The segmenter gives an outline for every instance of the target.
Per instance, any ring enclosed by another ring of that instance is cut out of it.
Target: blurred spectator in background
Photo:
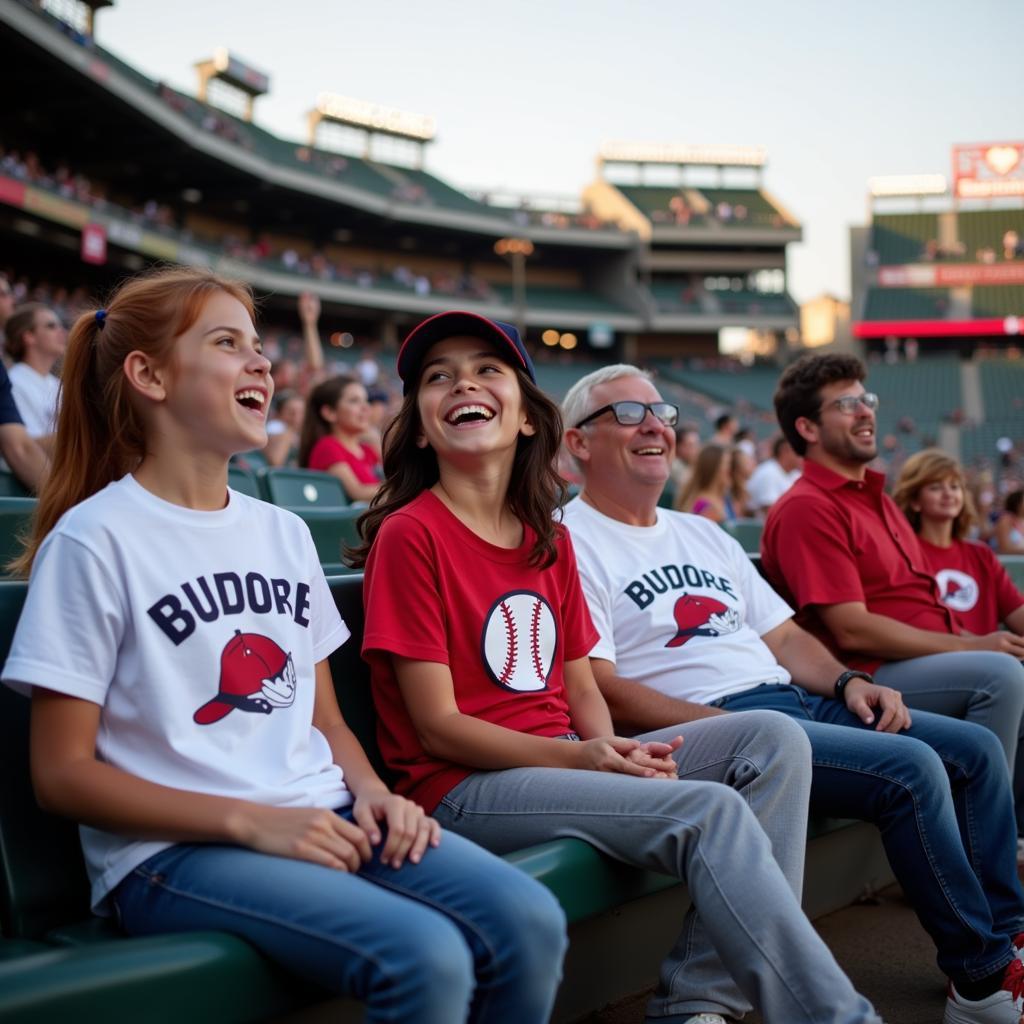
[[[764,515],[779,497],[784,494],[800,475],[802,461],[785,438],[780,436],[772,444],[772,457],[766,460],[756,467],[748,483],[749,505],[754,515]]]
[[[5,366],[0,361],[0,455],[13,473],[24,486],[33,491],[38,490],[48,468],[48,456],[37,441],[30,437],[23,423],[13,397],[11,386]]]
[[[57,314],[45,304],[32,302],[17,307],[6,323],[6,352],[13,362],[9,372],[14,399],[29,435],[47,447],[55,431],[57,407],[60,388],[59,380],[51,372],[64,353],[67,341],[67,333]]]
[[[997,557],[987,545],[967,540],[966,536],[975,517],[973,503],[965,485],[963,472],[957,461],[938,449],[928,449],[908,457],[894,489],[893,499],[903,512],[917,535],[927,567],[936,578],[940,600],[952,611],[963,628],[976,635],[993,634],[1003,623],[1016,634],[1024,634],[1024,598]]]
[[[380,450],[367,441],[371,430],[370,408],[365,387],[353,376],[335,376],[317,385],[309,396],[301,435],[299,462],[302,467],[331,473],[338,478],[351,502],[367,502],[376,494],[381,482]]]
[[[714,432],[709,443],[724,447],[728,447],[732,445],[739,427],[737,419],[730,413],[723,413],[714,420]]]
[[[301,433],[306,407],[306,401],[302,395],[292,390],[283,390],[275,395],[272,417],[267,424],[268,442],[263,452],[269,466],[297,466]]]
[[[694,465],[700,450],[700,437],[698,427],[692,423],[680,423],[675,430],[675,451],[670,472],[671,485],[677,495],[685,487],[692,475]]]
[[[729,492],[732,502],[732,509],[734,518],[750,518],[753,514],[748,491],[748,485],[757,465],[754,444],[749,437],[732,446],[731,483]]]
[[[1024,554],[1024,490],[1018,489],[1006,495],[1004,502],[1004,510],[996,521],[994,533],[995,549],[1000,554]]]
[[[690,479],[678,496],[676,503],[677,510],[700,515],[720,524],[734,521],[736,517],[731,498],[733,449],[722,445],[709,443],[699,453]]]

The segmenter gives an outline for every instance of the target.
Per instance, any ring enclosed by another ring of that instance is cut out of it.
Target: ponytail
[[[248,286],[198,268],[161,268],[124,281],[114,292],[105,308],[81,314],[71,329],[63,365],[56,436],[51,467],[41,490],[26,550],[7,567],[13,574],[27,577],[42,541],[67,510],[135,469],[147,452],[143,419],[130,397],[130,387],[122,369],[128,353],[140,350],[160,364],[169,362],[176,340],[196,322],[207,299],[216,292],[225,292],[239,301],[254,316],[253,298]]]

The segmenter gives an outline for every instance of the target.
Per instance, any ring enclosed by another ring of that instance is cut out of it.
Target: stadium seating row
[[[109,920],[89,917],[87,885],[75,827],[40,810],[33,799],[28,770],[28,700],[0,687],[0,769],[6,782],[0,789],[0,1018],[9,1024],[77,1019],[101,1019],[109,1024],[190,1020],[194,1022],[279,1019],[328,997],[287,977],[239,939],[222,933],[184,933],[148,938],[124,938]],[[654,982],[658,962],[679,928],[687,900],[685,889],[670,878],[617,864],[580,840],[560,840],[512,853],[506,858],[547,885],[560,900],[570,922],[571,945],[555,1020],[571,1020]],[[876,830],[862,824],[821,819],[811,825],[805,907],[813,917],[831,911],[892,881]],[[336,603],[354,637],[330,658],[332,671],[345,717],[379,766],[367,668],[358,655],[363,621],[360,575],[329,579]],[[26,592],[24,582],[0,582],[0,661],[5,657]],[[331,1003],[332,1020],[360,1019],[352,1001]]]

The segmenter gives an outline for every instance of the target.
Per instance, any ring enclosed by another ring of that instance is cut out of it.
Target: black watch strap
[[[858,678],[864,679],[870,683],[874,683],[874,679],[869,673],[859,670],[845,670],[836,680],[834,686],[834,695],[836,699],[845,701],[844,692],[847,685],[851,679]]]

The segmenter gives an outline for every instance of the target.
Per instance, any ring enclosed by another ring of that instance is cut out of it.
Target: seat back
[[[292,508],[291,510],[301,517],[310,530],[321,564],[332,567],[332,571],[346,571],[345,547],[357,545],[360,541],[356,525],[358,518],[365,512],[365,508],[352,506],[343,508]]]
[[[2,469],[0,472],[0,497],[32,497],[31,493],[9,469]]]
[[[252,470],[240,465],[230,464],[228,468],[228,485],[234,490],[253,498],[262,499],[263,496],[257,476]]]
[[[318,471],[281,467],[263,469],[260,475],[267,497],[273,504],[295,510],[303,508],[338,508],[347,506],[349,502],[340,481],[330,474]]]
[[[88,915],[88,887],[76,824],[41,811],[36,803],[29,775],[29,700],[0,685],[0,814],[0,932],[8,938],[37,938],[58,925],[78,920]],[[27,588],[23,581],[0,581],[0,663],[5,662]]]
[[[0,575],[4,572],[4,568],[8,562],[22,551],[22,538],[27,535],[31,525],[31,521],[36,505],[36,499],[29,497],[0,496]]]
[[[377,772],[390,784],[392,779],[385,766],[378,747],[376,727],[377,722],[371,689],[369,668],[360,653],[364,628],[364,613],[362,595],[363,573],[354,573],[350,575],[329,577],[328,582],[338,610],[352,634],[349,640],[330,656],[329,660],[335,689],[342,712],[349,727],[356,735]]]

